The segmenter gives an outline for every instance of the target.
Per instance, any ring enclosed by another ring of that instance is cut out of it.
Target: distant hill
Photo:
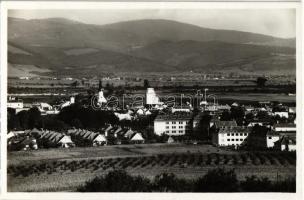
[[[238,71],[240,66],[262,59],[269,58],[273,58],[280,54],[292,60],[296,50],[292,48],[282,47],[263,46],[243,44],[228,43],[216,41],[203,42],[191,41],[187,41],[172,42],[168,41],[161,41],[154,43],[133,51],[133,54],[138,57],[143,57],[152,60],[157,60],[170,66],[174,66],[178,69],[183,70],[187,69],[200,71],[213,70],[215,69],[220,70],[226,70],[233,67]],[[265,66],[263,70],[267,71],[276,70],[283,67],[278,64],[278,67],[271,65]],[[294,70],[293,66],[287,65],[283,68],[290,70]],[[212,69],[209,69],[211,65]]]
[[[200,71],[210,71],[214,70],[242,72],[265,71],[270,72],[276,70],[295,71],[295,39],[284,39],[258,34],[235,31],[209,29],[169,20],[142,20],[122,22],[105,25],[91,25],[61,18],[27,20],[15,18],[8,18],[8,61],[11,67],[18,65],[19,72],[21,66],[26,67],[30,66],[58,73],[72,74],[93,74],[107,72],[144,72],[187,71],[191,70]]]

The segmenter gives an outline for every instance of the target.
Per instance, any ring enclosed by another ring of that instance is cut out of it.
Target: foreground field
[[[295,165],[296,161],[295,154],[275,152],[256,152],[256,153],[223,151],[208,145],[137,145],[104,147],[100,148],[71,149],[67,150],[61,149],[30,152],[15,152],[9,154],[8,179],[8,191],[74,191],[86,181],[91,179],[98,175],[102,175],[114,169],[123,169],[134,175],[141,175],[151,178],[162,172],[170,172],[175,173],[178,177],[189,178],[196,178],[205,174],[211,169],[218,167],[229,169],[235,169],[239,179],[242,180],[247,176],[254,175],[267,177],[272,180],[284,179],[296,175]]]

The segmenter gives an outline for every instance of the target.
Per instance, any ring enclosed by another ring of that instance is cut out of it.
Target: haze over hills
[[[295,39],[284,39],[258,34],[235,31],[209,29],[169,20],[137,20],[104,25],[98,25],[86,24],[62,18],[27,20],[15,18],[8,18],[8,40],[9,44],[8,55],[8,61],[14,68],[14,64],[23,65],[33,65],[40,68],[56,71],[63,70],[67,73],[71,73],[84,71],[88,73],[105,72],[134,71],[147,72],[154,71],[158,72],[167,71],[205,71],[210,70],[210,65],[214,69],[240,72],[256,68],[264,72],[278,70],[295,71],[294,55],[295,51]],[[263,59],[263,68],[251,64]]]

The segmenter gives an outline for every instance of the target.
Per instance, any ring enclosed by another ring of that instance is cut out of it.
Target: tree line
[[[98,176],[82,185],[76,190],[79,192],[296,192],[296,184],[295,177],[283,180],[271,181],[266,177],[258,177],[253,175],[241,181],[238,179],[234,170],[226,170],[222,168],[219,168],[208,171],[207,174],[196,179],[187,179],[178,177],[174,174],[165,172],[155,176],[152,180],[142,176],[137,175],[137,176],[128,174],[126,171],[120,170],[114,170],[103,176]]]

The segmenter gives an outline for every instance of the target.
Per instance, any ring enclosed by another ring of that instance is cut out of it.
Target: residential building
[[[287,132],[294,131],[295,133],[296,129],[296,124],[292,123],[278,123],[280,124],[276,124],[273,126],[273,130],[277,132]]]
[[[232,127],[226,127],[220,128],[218,132],[213,134],[212,141],[219,146],[233,146],[237,147],[241,145],[243,142],[247,140],[247,138],[251,131],[251,128],[245,127],[236,126]]]
[[[169,135],[184,135],[190,130],[189,125],[189,123],[191,119],[191,114],[187,113],[182,113],[184,114],[179,113],[177,114],[172,114],[162,115],[158,115],[154,121],[154,130],[155,134],[160,135],[164,134]]]
[[[282,151],[296,151],[296,135],[292,136],[290,135],[286,135],[284,136],[279,140],[275,143],[275,148],[276,148]]]
[[[269,131],[268,133],[267,131],[266,138],[266,142],[267,148],[274,148],[275,144],[275,141],[276,143],[279,139],[280,141],[280,134],[277,132],[273,131]]]
[[[274,116],[278,115],[279,116],[282,118],[285,117],[287,120],[289,116],[289,113],[286,111],[282,111],[284,112],[274,112]]]

